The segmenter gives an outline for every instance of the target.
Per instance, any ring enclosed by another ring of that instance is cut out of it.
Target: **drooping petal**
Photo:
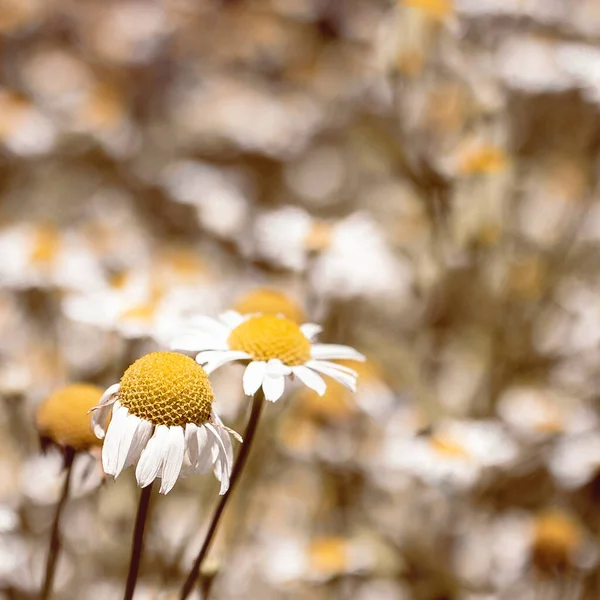
[[[128,455],[139,426],[141,422],[140,418],[132,414],[127,414],[125,421],[125,425],[122,430],[119,442],[116,465],[113,475],[115,478],[119,476],[124,467]]]
[[[317,359],[329,360],[330,359],[341,359],[356,360],[362,362],[366,360],[365,356],[353,348],[348,346],[335,344],[316,344],[312,346],[311,352],[312,358]]]
[[[92,415],[91,420],[91,424],[93,431],[97,438],[103,439],[106,433],[106,424],[111,408],[118,398],[118,391],[121,384],[117,383],[110,386],[104,393],[100,399],[99,404],[95,407],[91,409]]]
[[[222,495],[226,492],[229,487],[230,469],[230,464],[227,455],[227,450],[222,439],[217,430],[211,423],[207,422],[205,426],[210,433],[219,452],[212,454],[216,457],[214,467],[215,474],[220,481],[221,485],[219,494]]]
[[[243,377],[243,388],[246,395],[251,396],[255,394],[262,384],[267,368],[267,363],[264,361],[253,361],[248,364],[245,370]]]
[[[160,493],[167,494],[174,486],[178,478],[182,468],[185,449],[183,428],[179,426],[170,426],[168,430],[166,441],[166,447],[162,467]]]
[[[197,432],[198,428],[194,423],[187,423],[185,429],[184,440],[185,444],[185,448],[187,452],[192,468],[197,460],[198,454]]]
[[[165,448],[164,447],[167,440],[168,432],[168,427],[164,425],[160,425],[156,427],[153,435],[142,452],[141,456],[136,468],[136,476],[139,486],[143,488],[152,483],[157,476],[162,466]]]
[[[233,362],[237,360],[247,360],[251,358],[249,354],[239,351],[227,351],[223,352],[221,357],[210,362],[202,366],[208,375],[218,368],[230,362]]]
[[[323,360],[319,359],[318,362],[320,365],[334,369],[342,372],[352,376],[352,377],[357,378],[358,376],[357,372],[353,369],[344,365],[339,364],[335,362]],[[313,361],[308,361],[311,362]]]
[[[300,326],[300,329],[304,335],[309,341],[313,341],[319,333],[323,330],[321,326],[313,323],[307,323]]]
[[[195,464],[194,465],[194,471],[199,474],[206,473],[211,467],[214,461],[211,450],[211,445],[208,440],[208,434],[204,425],[198,427],[197,434],[198,456]]]
[[[155,427],[148,421],[144,419],[141,419],[139,424],[128,453],[123,468],[126,468],[136,463],[139,459],[144,448],[152,436]]]
[[[308,387],[316,392],[319,396],[323,396],[326,390],[326,384],[322,377],[319,374],[305,366],[297,366],[292,368],[293,373]]]
[[[285,377],[281,375],[275,376],[267,375],[263,382],[262,388],[264,392],[266,400],[273,402],[277,401],[283,394],[285,387]]]
[[[119,447],[123,435],[126,429],[128,412],[127,408],[123,407],[117,402],[114,403],[113,415],[107,431],[106,436],[102,449],[102,464],[104,472],[114,477],[117,467],[119,452]]]
[[[356,377],[353,376],[345,372],[327,365],[325,365],[320,361],[313,360],[306,363],[306,366],[320,373],[331,377],[355,393],[356,390]]]

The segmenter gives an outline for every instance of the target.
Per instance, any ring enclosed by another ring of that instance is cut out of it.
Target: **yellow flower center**
[[[297,366],[305,363],[311,359],[311,344],[302,332],[297,324],[288,319],[271,315],[264,315],[249,318],[232,331],[228,339],[229,349],[248,353],[255,361],[267,361],[271,359],[278,359],[288,366]]]
[[[313,540],[310,544],[308,550],[310,566],[316,572],[322,575],[334,575],[346,571],[349,566],[349,545],[346,539],[339,537],[326,537]]]
[[[52,261],[56,256],[59,250],[60,244],[60,236],[57,230],[50,226],[41,226],[36,230],[31,254],[31,262],[46,264]]]
[[[204,369],[192,359],[184,355],[172,352],[155,352],[144,356],[133,363],[125,372],[121,379],[118,395],[120,403],[127,408],[129,412],[156,425],[179,426],[184,427],[188,423],[201,424],[209,420],[214,396],[210,382]]]
[[[433,450],[442,455],[454,459],[469,459],[469,454],[465,448],[458,442],[448,437],[440,435],[435,435],[430,438],[430,444]]]
[[[53,442],[61,446],[69,446],[77,450],[86,450],[93,446],[101,444],[91,430],[88,410],[97,405],[103,393],[103,389],[97,386],[88,384],[71,384],[55,392],[42,403],[37,412],[36,419],[38,431],[42,437],[50,438]]]
[[[537,518],[534,526],[533,543],[534,556],[537,565],[543,568],[554,568],[567,565],[570,557],[583,543],[583,534],[580,526],[574,518],[563,512],[555,509],[551,509],[541,513]]]
[[[300,323],[304,321],[304,316],[302,308],[291,298],[279,291],[267,288],[259,288],[252,291],[241,298],[233,308],[241,314],[246,315],[258,313],[274,315],[282,315],[293,322]]]

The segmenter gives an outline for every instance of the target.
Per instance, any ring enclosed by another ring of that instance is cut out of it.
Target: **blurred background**
[[[369,356],[354,396],[331,383],[323,399],[291,385],[282,401],[267,407],[246,474],[230,505],[202,585],[216,598],[398,600],[572,600],[600,598],[600,420],[600,205],[598,190],[600,131],[600,6],[596,0],[56,0],[0,0],[0,600],[37,599],[62,474],[60,449],[40,450],[35,413],[52,393],[71,381],[112,385],[137,356],[166,345],[194,314],[216,315],[224,309],[273,312],[324,324],[323,341],[351,344]],[[80,453],[81,467],[63,519],[64,548],[57,575],[54,598],[114,600],[122,596],[138,492],[131,469],[114,482],[102,482],[96,453]],[[218,490],[213,477],[181,480],[167,497],[155,497],[137,599],[173,599],[200,545]],[[213,374],[218,410],[227,425],[243,431],[249,401],[242,395],[240,366],[232,366]]]

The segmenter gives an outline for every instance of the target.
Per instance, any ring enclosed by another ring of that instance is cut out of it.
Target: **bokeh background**
[[[323,399],[291,385],[284,399],[267,407],[247,472],[230,505],[202,585],[216,598],[398,600],[572,600],[600,598],[600,418],[600,205],[598,190],[600,131],[600,9],[597,0],[76,0],[0,0],[0,599],[36,599],[48,545],[50,526],[63,475],[59,450],[40,451],[35,413],[49,395],[70,381],[112,385],[137,356],[165,345],[193,314],[215,314],[228,308],[279,312],[325,325],[324,341],[351,344],[369,356],[354,396],[332,384]],[[64,543],[54,598],[112,600],[122,595],[138,493],[132,471],[102,484],[96,457],[82,453],[63,525]],[[137,599],[173,599],[200,544],[218,489],[212,476],[181,480],[169,496],[155,498]],[[238,366],[214,373],[218,410],[227,424],[243,431],[247,410]]]

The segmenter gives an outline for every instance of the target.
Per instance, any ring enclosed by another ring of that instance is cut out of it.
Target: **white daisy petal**
[[[107,431],[105,440],[102,449],[102,464],[104,472],[114,477],[117,467],[119,452],[119,446],[122,438],[127,426],[127,420],[128,410],[117,402],[114,403],[113,415]]]
[[[182,427],[178,426],[169,427],[166,442],[166,449],[164,456],[162,468],[160,494],[166,494],[173,488],[182,469],[184,453],[185,449],[184,444],[184,431]]]
[[[148,421],[141,418],[125,461],[123,468],[126,468],[136,463],[139,459],[144,448],[152,436],[155,427]]]
[[[338,364],[339,363],[323,360],[319,360],[317,361],[320,365],[337,370],[352,376],[352,377],[357,378],[358,376],[357,372],[353,369],[344,365]],[[309,361],[309,363],[305,363],[309,366],[312,361]]]
[[[237,327],[243,322],[248,319],[248,316],[244,316],[233,310],[229,310],[219,315],[219,320],[227,326],[231,330]]]
[[[218,450],[218,452],[212,456],[216,456],[214,472],[217,477],[221,482],[221,486],[219,494],[222,495],[226,492],[229,486],[229,482],[231,463],[228,461],[227,450],[222,439],[217,430],[211,423],[207,422],[205,425],[206,429],[211,433]]]
[[[307,323],[300,326],[300,329],[304,335],[309,341],[313,341],[319,333],[323,330],[321,326],[313,323]]]
[[[319,396],[323,396],[326,390],[326,384],[322,377],[317,373],[309,368],[304,366],[298,366],[292,368],[293,373],[308,387],[316,392]]]
[[[245,370],[243,377],[243,385],[244,393],[248,396],[253,396],[262,384],[267,368],[267,363],[263,361],[253,361],[248,364]]]
[[[205,333],[194,333],[191,332],[181,335],[172,340],[169,345],[171,349],[180,351],[195,352],[210,350],[227,350],[227,345],[226,338],[221,338]]]
[[[264,379],[262,386],[266,400],[273,402],[277,401],[283,394],[285,387],[285,377],[282,375],[267,375]]]
[[[347,359],[361,361],[365,361],[366,357],[353,348],[348,346],[335,344],[316,344],[312,346],[311,353],[313,359],[322,359],[326,360],[331,359]]]
[[[122,429],[118,447],[116,465],[114,473],[112,473],[116,479],[123,469],[134,439],[141,421],[139,417],[128,413],[125,420],[125,425]]]
[[[342,371],[321,363],[320,361],[310,361],[304,365],[320,373],[331,377],[355,393],[356,390],[356,377]]]
[[[187,423],[185,429],[185,446],[191,465],[193,466],[197,460],[198,454],[197,432],[198,428],[196,424],[192,423]]]
[[[198,448],[198,456],[194,466],[194,472],[200,474],[206,473],[211,467],[214,461],[211,451],[211,445],[208,440],[208,434],[204,425],[199,427],[196,435]]]
[[[105,391],[100,400],[98,405],[90,410],[92,414],[91,421],[91,426],[93,431],[97,438],[103,439],[106,433],[106,423],[112,407],[118,398],[119,383],[112,385]]]
[[[158,474],[163,462],[164,446],[167,440],[168,432],[168,427],[164,425],[160,425],[155,428],[153,436],[148,442],[142,453],[136,468],[136,477],[140,487],[145,487],[154,481]]]
[[[221,357],[210,362],[204,365],[204,370],[209,374],[218,368],[230,362],[233,362],[239,360],[247,360],[251,358],[250,355],[244,352],[236,351],[226,351],[228,352],[223,352]]]
[[[292,370],[289,366],[285,365],[281,360],[277,359],[270,359],[267,364],[267,375],[274,376],[286,376],[291,374]]]
[[[230,328],[219,319],[217,319],[203,315],[198,315],[190,319],[189,325],[191,329],[197,330],[218,338],[226,339],[230,332]]]
[[[206,364],[211,362],[220,360],[220,358],[227,354],[233,352],[229,350],[209,350],[207,351],[203,351],[197,354],[196,358],[196,362],[200,364]]]

